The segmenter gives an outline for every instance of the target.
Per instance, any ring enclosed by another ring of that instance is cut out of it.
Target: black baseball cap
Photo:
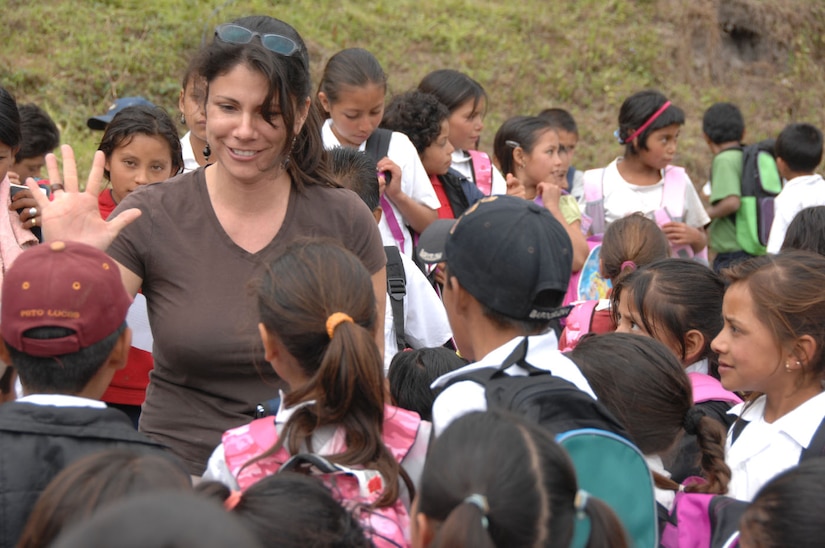
[[[449,271],[472,296],[492,310],[510,318],[521,320],[548,320],[565,316],[567,311],[560,309],[570,279],[573,253],[571,241],[565,230],[549,211],[531,201],[502,194],[481,199],[456,220],[440,220],[433,223],[421,234],[417,253],[422,262],[430,264],[446,261]]]

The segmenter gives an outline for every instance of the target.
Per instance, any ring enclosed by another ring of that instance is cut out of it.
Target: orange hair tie
[[[348,314],[341,312],[335,312],[329,316],[326,322],[326,330],[328,335],[330,339],[333,338],[334,332],[338,325],[344,322],[354,323],[352,318]]]
[[[241,491],[232,490],[230,494],[227,498],[223,504],[226,511],[231,511],[237,506],[240,501],[242,497]]]

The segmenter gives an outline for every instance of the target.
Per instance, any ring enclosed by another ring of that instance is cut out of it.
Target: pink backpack
[[[671,221],[683,222],[685,210],[685,195],[688,179],[684,168],[673,166],[667,166],[664,171],[664,181],[661,205],[654,213],[654,220],[660,227]],[[606,228],[604,205],[604,196],[603,181],[606,168],[585,171],[584,177],[584,198],[586,203],[582,221],[583,230],[589,229],[590,233],[596,235],[603,234]],[[707,246],[696,254],[689,245],[671,245],[673,257],[694,258],[700,262],[708,264]]]
[[[480,189],[485,196],[490,196],[492,192],[492,164],[490,158],[486,153],[476,150],[467,150],[470,156],[473,173],[476,186]]]
[[[284,447],[275,453],[244,467],[247,462],[271,448],[279,439],[274,416],[255,420],[248,424],[225,432],[222,439],[227,467],[234,476],[242,491],[265,477],[282,471],[298,470],[321,478],[341,504],[352,512],[376,547],[409,546],[410,514],[400,498],[391,506],[376,509],[371,505],[382,495],[385,480],[377,470],[352,468],[330,462],[321,455],[303,453],[291,456]],[[415,441],[421,420],[416,413],[391,406],[385,406],[385,417],[383,425],[383,441],[399,463],[406,457]],[[326,447],[332,454],[342,452],[346,447],[344,430],[339,427]]]

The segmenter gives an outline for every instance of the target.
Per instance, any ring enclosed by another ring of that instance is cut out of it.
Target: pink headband
[[[648,128],[671,104],[671,101],[668,100],[654,113],[650,117],[647,121],[646,121],[627,138],[623,140],[622,144],[626,144],[631,142]]]

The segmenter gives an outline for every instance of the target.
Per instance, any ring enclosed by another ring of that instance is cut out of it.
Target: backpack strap
[[[722,401],[734,404],[742,403],[742,400],[735,394],[727,390],[722,386],[720,381],[709,375],[696,372],[692,372],[687,374],[692,384],[694,404],[710,401]]]
[[[490,196],[492,192],[492,164],[490,158],[486,153],[476,150],[467,150],[471,160],[471,165],[475,183],[485,196]]]
[[[406,276],[399,249],[395,246],[384,246],[385,253],[387,258],[386,270],[387,284],[387,292],[390,298],[390,303],[393,316],[393,324],[395,329],[396,343],[399,351],[403,350],[407,347],[405,335],[405,322],[404,299],[406,295]]]
[[[376,128],[368,138],[365,145],[364,153],[371,157],[376,163],[388,155],[388,151],[393,132],[383,128]]]
[[[534,367],[526,362],[526,357],[528,342],[527,336],[523,339],[503,362],[500,366],[492,366],[473,370],[459,376],[453,378],[442,388],[445,390],[450,386],[459,382],[467,381],[471,381],[486,387],[492,379],[506,375],[505,371],[514,365],[518,365],[527,371],[529,376],[552,374],[551,371]]]
[[[814,458],[825,456],[825,418],[823,418],[813,436],[807,448],[803,449],[800,456],[799,463]]]
[[[685,215],[685,197],[687,180],[684,168],[673,166],[667,166],[664,171],[664,180],[661,207],[667,210],[672,220],[682,222]]]
[[[376,128],[368,138],[365,145],[364,153],[371,157],[376,163],[387,156],[389,147],[392,137],[392,131],[382,128]],[[391,233],[399,248],[404,253],[404,236],[401,226],[389,201],[383,194],[380,199],[380,204],[383,211],[383,216],[386,221]],[[391,184],[388,179],[387,184]]]

